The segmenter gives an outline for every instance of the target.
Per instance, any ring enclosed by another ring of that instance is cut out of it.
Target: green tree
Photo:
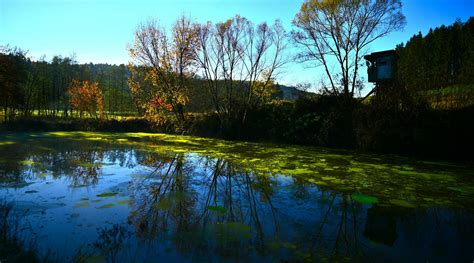
[[[17,111],[21,109],[24,103],[24,92],[23,88],[25,84],[28,71],[26,53],[20,49],[5,47],[0,47],[0,102],[3,109],[4,119],[7,120],[13,119],[17,113]]]

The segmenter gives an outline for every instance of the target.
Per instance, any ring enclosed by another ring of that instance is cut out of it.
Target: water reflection
[[[473,215],[468,211],[446,206],[415,208],[382,204],[366,204],[354,200],[353,195],[358,189],[338,191],[316,185],[298,176],[257,172],[225,158],[211,157],[190,152],[156,151],[134,145],[114,144],[98,141],[61,140],[44,138],[2,146],[0,157],[0,196],[12,202],[18,209],[29,210],[33,207],[43,207],[41,211],[25,217],[26,222],[32,226],[33,231],[24,231],[23,235],[41,236],[38,253],[45,255],[47,251],[54,251],[58,257],[78,260],[106,260],[110,262],[157,260],[180,261],[355,261],[459,261],[472,260],[474,245]],[[390,185],[392,189],[404,185]]]
[[[364,234],[365,237],[374,242],[384,244],[392,247],[398,236],[397,234],[396,223],[396,213],[392,212],[390,208],[374,206],[367,210],[367,216]]]

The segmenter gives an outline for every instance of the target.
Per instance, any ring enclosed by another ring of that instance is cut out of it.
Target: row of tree
[[[74,80],[88,81],[92,83],[96,82],[100,84],[100,92],[103,96],[102,104],[104,112],[113,113],[136,112],[136,108],[132,101],[131,94],[128,84],[129,71],[125,65],[89,64],[79,64],[71,57],[65,57],[55,56],[50,62],[43,59],[33,61],[27,57],[25,52],[16,48],[3,47],[0,51],[0,105],[6,120],[19,115],[25,117],[35,115],[48,117],[71,116],[74,110],[81,110],[73,100],[68,90],[75,85]]]
[[[346,105],[350,116],[353,108],[353,98],[362,86],[362,77],[359,71],[368,47],[374,41],[404,26],[405,18],[401,12],[401,2],[397,0],[334,0],[328,1],[306,0],[293,21],[294,29],[288,34],[277,19],[272,25],[265,23],[256,25],[244,17],[237,16],[219,23],[196,23],[184,16],[177,19],[172,28],[162,28],[153,20],[139,26],[135,33],[135,39],[129,48],[131,59],[130,65],[79,64],[72,58],[55,57],[50,61],[31,61],[22,50],[5,48],[0,53],[0,86],[1,104],[5,118],[17,115],[64,116],[85,112],[95,116],[99,110],[99,115],[130,112],[160,117],[171,113],[179,123],[186,123],[186,111],[212,112],[217,116],[221,127],[245,124],[249,110],[258,108],[270,101],[275,90],[275,80],[280,70],[291,58],[286,51],[292,41],[297,48],[296,60],[322,67],[327,74],[322,89],[327,93],[343,99],[337,103]],[[398,64],[398,83],[411,91],[425,90],[460,84],[473,84],[474,60],[474,17],[465,23],[459,21],[448,27],[443,26],[430,31],[427,36],[416,35],[405,44],[397,47],[400,58]]]
[[[67,116],[71,114],[71,93],[67,91],[73,80],[85,80],[98,83],[103,95],[103,107],[105,112],[127,111],[137,110],[148,115],[161,115],[165,112],[172,112],[179,124],[186,121],[186,106],[194,94],[204,93],[208,96],[207,103],[218,117],[221,126],[228,126],[232,123],[245,123],[249,109],[258,107],[268,101],[274,91],[275,78],[290,58],[285,52],[291,39],[298,48],[297,58],[302,62],[316,62],[316,66],[324,66],[330,86],[326,90],[332,94],[342,95],[349,100],[360,86],[359,69],[360,61],[368,45],[377,39],[403,27],[406,18],[401,14],[401,0],[332,0],[328,1],[306,0],[293,21],[294,29],[289,36],[278,20],[271,25],[264,23],[256,25],[247,19],[238,15],[223,22],[197,24],[186,17],[179,18],[169,30],[152,21],[139,26],[135,34],[135,40],[129,49],[132,61],[127,70],[125,66],[93,65],[78,65],[73,58],[54,57],[50,62],[42,61],[32,62],[21,50],[4,50],[1,55],[1,61],[2,80],[2,104],[5,116],[23,115],[28,116],[37,111],[39,115],[56,116],[60,114]],[[340,68],[334,71],[330,68]]]
[[[187,17],[180,17],[169,31],[153,21],[139,26],[135,34],[135,42],[129,49],[132,60],[130,84],[134,97],[147,113],[155,113],[160,110],[171,111],[179,123],[185,123],[185,106],[190,99],[189,92],[191,80],[197,77],[203,80],[202,84],[222,127],[227,127],[244,124],[250,109],[258,108],[268,101],[274,91],[274,83],[279,71],[289,60],[286,50],[291,39],[298,48],[297,59],[301,62],[312,62],[324,67],[329,83],[325,91],[343,98],[343,104],[352,105],[357,89],[361,87],[359,68],[363,56],[372,42],[404,26],[405,18],[401,13],[401,2],[397,0],[376,1],[372,0],[334,0],[328,1],[306,0],[292,23],[296,27],[289,36],[278,20],[272,25],[265,23],[255,25],[244,17],[236,16],[226,21],[217,23],[194,23]],[[336,67],[341,70],[329,70]]]
[[[129,82],[134,97],[147,113],[153,113],[157,111],[164,110],[173,112],[179,122],[185,122],[185,106],[190,99],[189,95],[193,84],[200,83],[202,92],[206,93],[214,111],[219,118],[222,125],[233,121],[244,122],[249,108],[265,102],[272,93],[274,85],[274,78],[278,71],[287,61],[283,53],[287,45],[286,33],[278,20],[271,26],[264,22],[256,26],[244,17],[237,16],[222,23],[216,23],[196,24],[186,17],[182,17],[177,20],[170,32],[160,27],[153,21],[139,26],[135,34],[135,42],[129,51],[134,63],[130,68],[132,75]]]

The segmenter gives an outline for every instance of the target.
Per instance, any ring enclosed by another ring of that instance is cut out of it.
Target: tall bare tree
[[[238,15],[227,21],[215,24],[210,22],[199,26],[198,33],[200,48],[195,51],[195,58],[199,65],[201,75],[205,78],[216,111],[222,124],[232,119],[239,119],[244,123],[248,108],[262,102],[268,94],[267,90],[272,87],[273,81],[280,68],[287,62],[284,52],[287,46],[286,33],[278,20],[271,26],[265,23],[255,26],[245,18]]]
[[[252,28],[248,31],[248,46],[244,51],[244,58],[243,63],[245,67],[247,75],[247,82],[248,86],[246,100],[244,103],[244,109],[242,122],[245,122],[247,111],[250,106],[256,106],[270,97],[274,87],[274,80],[279,71],[288,61],[285,52],[287,46],[286,33],[280,21],[276,20],[272,27],[265,22],[257,26],[256,29]]]
[[[358,85],[358,71],[363,57],[367,51],[367,47],[376,40],[394,31],[402,29],[406,22],[405,16],[401,13],[402,4],[400,0],[305,0],[293,21],[293,25],[297,27],[292,33],[292,38],[300,48],[297,59],[302,62],[315,62],[317,66],[323,66],[330,83],[330,87],[327,91],[336,94],[341,94],[348,98],[353,97]]]

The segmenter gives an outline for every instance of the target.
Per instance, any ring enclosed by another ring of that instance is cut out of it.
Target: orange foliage
[[[102,92],[97,82],[90,83],[89,81],[83,81],[73,80],[68,90],[69,102],[73,109],[82,112],[86,111],[92,116],[97,116],[97,111],[98,109],[101,119],[103,116],[103,97]]]
[[[150,106],[155,109],[159,109],[159,108],[163,109],[167,111],[172,111],[172,105],[168,103],[166,103],[164,99],[160,97],[157,96],[149,102]]]

